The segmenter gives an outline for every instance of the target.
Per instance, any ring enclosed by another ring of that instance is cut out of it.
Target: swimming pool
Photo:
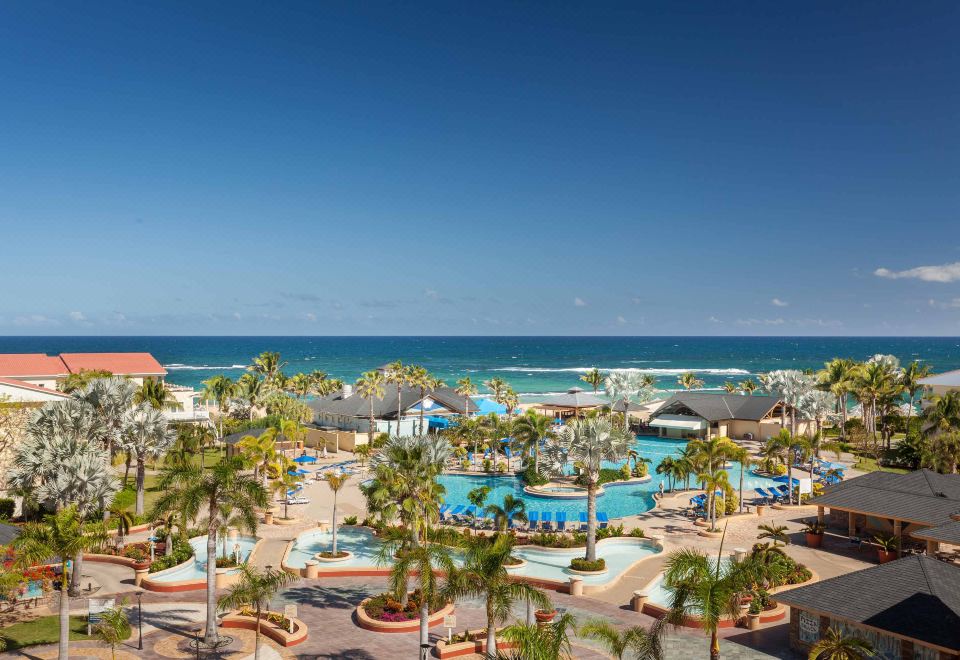
[[[194,552],[193,562],[149,575],[150,580],[156,582],[176,582],[206,579],[207,559],[207,535],[191,538],[189,542]],[[241,561],[245,562],[249,557],[253,548],[257,542],[256,538],[240,536],[235,539],[228,539],[227,546],[227,551],[233,553],[235,544],[240,546]],[[222,544],[218,543],[217,553],[221,552]]]
[[[650,459],[651,480],[640,483],[606,484],[604,497],[598,499],[598,510],[605,512],[612,518],[634,515],[650,510],[654,504],[653,494],[658,492],[661,481],[667,489],[669,484],[662,475],[655,474],[656,466],[667,456],[676,457],[687,444],[685,440],[665,439],[654,436],[638,436],[634,446],[640,457]],[[471,490],[484,485],[492,488],[486,502],[500,504],[507,493],[524,501],[528,511],[565,512],[575,520],[579,513],[586,510],[586,499],[537,497],[525,493],[523,483],[514,476],[468,475],[457,475],[445,474],[437,479],[446,488],[445,503],[452,505],[470,505],[467,495]],[[750,494],[755,486],[768,487],[776,483],[771,479],[744,472],[744,490]],[[740,464],[732,461],[727,469],[734,489],[739,486]],[[618,469],[622,464],[604,462],[603,467]]]
[[[368,529],[362,528],[342,527],[338,529],[338,551],[345,550],[354,553],[352,557],[335,563],[323,564],[320,568],[335,567],[360,566],[377,566],[376,558],[380,548],[380,542],[376,540]],[[322,551],[332,551],[332,532],[317,529],[302,534],[298,536],[287,557],[286,562],[287,567],[303,569],[307,560],[313,559],[314,555]]]

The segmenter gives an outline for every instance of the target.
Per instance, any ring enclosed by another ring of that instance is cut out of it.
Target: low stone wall
[[[420,619],[416,618],[401,622],[386,622],[373,619],[365,613],[364,606],[370,599],[363,600],[355,609],[356,624],[360,627],[373,632],[384,633],[400,633],[417,632],[420,628]],[[450,603],[428,617],[428,628],[441,624],[445,616],[454,613],[454,604]]]
[[[202,590],[206,589],[207,584],[206,577],[198,580],[166,581],[155,579],[158,575],[181,568],[194,563],[195,558],[192,554],[189,559],[179,564],[153,574],[147,574],[142,577],[140,585],[143,589],[160,593],[171,593]],[[239,575],[235,572],[231,573],[232,568],[217,568],[216,588],[226,588],[236,583]],[[251,551],[247,561],[251,563],[265,539],[258,539]]]
[[[291,618],[293,625],[293,633],[264,619],[267,613],[263,613],[259,623],[261,633],[283,647],[290,647],[305,642],[308,637],[308,627],[304,622],[296,618]],[[247,616],[234,612],[223,617],[221,627],[241,629],[255,631],[257,627],[257,620],[255,616]]]
[[[444,640],[439,640],[436,645],[437,656],[442,660],[449,658],[476,655],[485,655],[487,648],[486,629],[466,630],[468,636],[472,637],[476,635],[478,638],[474,640],[449,644]],[[515,648],[515,644],[510,643],[498,638],[497,641],[497,651]],[[501,632],[502,628],[498,628],[497,635]]]

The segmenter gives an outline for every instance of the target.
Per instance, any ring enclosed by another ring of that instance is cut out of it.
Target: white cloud
[[[58,325],[61,323],[55,319],[43,315],[35,314],[19,316],[14,318],[13,323],[19,326],[50,325]]]
[[[241,316],[238,312],[234,312],[232,315],[235,320],[241,320]]]
[[[639,297],[632,297],[631,300],[632,303],[637,305],[642,304],[642,299]]]
[[[960,298],[953,298],[950,300],[944,301],[940,301],[932,299],[928,300],[928,306],[941,309],[955,309],[960,308]]]
[[[424,295],[428,298],[435,300],[439,299],[439,295],[437,291],[429,288],[424,291]]]
[[[718,318],[714,316],[710,316],[707,320],[711,323],[718,324],[724,322]]]
[[[922,266],[900,271],[893,271],[886,268],[879,268],[874,271],[875,276],[888,279],[918,279],[924,281],[931,282],[948,283],[956,281],[960,281],[960,262],[935,266]]]
[[[573,303],[575,306],[579,307],[583,307],[587,305],[587,304],[583,299],[579,297],[575,297]]]
[[[770,319],[762,319],[750,318],[748,319],[739,319],[735,322],[739,325],[751,326],[756,325],[782,325],[787,322],[782,318]]]
[[[618,315],[616,319],[616,320],[619,325],[623,325],[627,323],[626,319],[621,315]]]
[[[317,316],[315,313],[309,312],[304,314],[304,318],[308,321],[312,322],[316,322],[317,320]]]
[[[771,300],[771,304],[777,307],[786,307],[790,304],[776,297],[775,297]]]
[[[75,322],[84,322],[87,320],[85,316],[82,312],[78,311],[72,311],[68,313],[68,317]]]

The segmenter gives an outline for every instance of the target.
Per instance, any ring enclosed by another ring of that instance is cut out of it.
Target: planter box
[[[884,564],[894,560],[897,558],[897,554],[896,550],[890,551],[883,550],[878,548],[877,553],[878,561],[880,564]]]
[[[822,542],[824,534],[819,534],[805,533],[806,545],[811,548],[817,548],[821,547]]]
[[[260,629],[261,633],[283,647],[290,647],[306,641],[308,634],[308,628],[304,622],[292,617],[293,627],[292,633],[260,617]],[[257,626],[257,619],[253,616],[240,615],[237,611],[222,617],[221,628],[235,628],[255,631]]]
[[[364,606],[370,599],[363,600],[355,609],[356,624],[364,629],[380,633],[400,633],[417,632],[420,628],[420,622],[419,617],[399,622],[387,622],[374,619],[368,616],[364,610]],[[428,617],[428,627],[432,627],[442,623],[444,617],[454,612],[454,604],[450,603]]]
[[[449,644],[444,640],[439,640],[436,645],[437,656],[442,660],[449,658],[479,655],[486,655],[486,634],[483,629],[467,630],[468,636],[472,637],[476,634],[480,639]],[[497,637],[497,647],[498,651],[515,647],[514,645]],[[496,630],[498,634],[502,628]]]

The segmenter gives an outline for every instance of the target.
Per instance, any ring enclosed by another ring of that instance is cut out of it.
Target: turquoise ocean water
[[[819,368],[826,360],[837,356],[864,359],[875,353],[892,353],[903,361],[922,360],[938,371],[960,368],[960,338],[630,337],[0,337],[0,352],[150,351],[169,369],[169,382],[191,386],[219,372],[238,378],[252,357],[266,350],[279,351],[288,363],[284,370],[289,373],[319,369],[351,382],[362,372],[396,359],[419,364],[450,383],[468,374],[476,383],[501,376],[521,394],[560,392],[580,384],[579,375],[593,367],[604,369],[633,369],[657,376],[659,389],[677,389],[677,375],[688,370],[697,372],[708,388],[718,388],[728,379],[738,381],[752,375],[783,368]]]

